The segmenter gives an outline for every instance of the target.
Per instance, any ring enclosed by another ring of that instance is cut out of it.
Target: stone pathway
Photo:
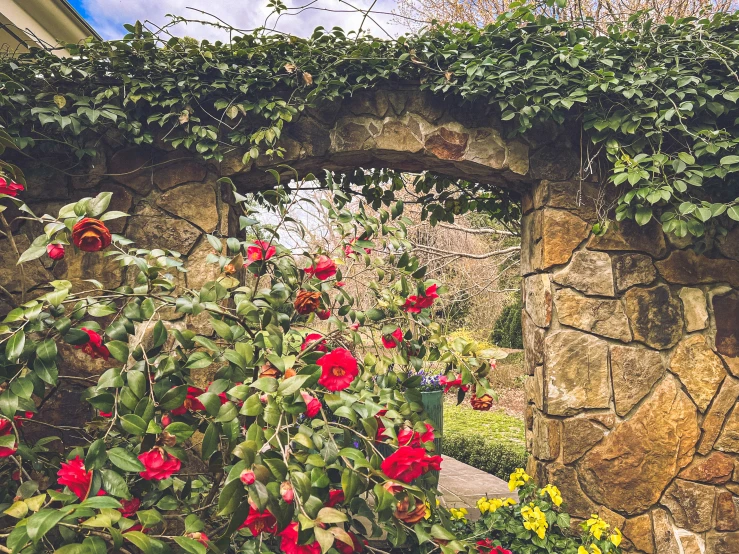
[[[474,520],[481,515],[476,507],[477,500],[483,496],[505,498],[511,497],[517,500],[517,495],[510,492],[506,481],[447,456],[443,456],[442,469],[440,473],[439,488],[443,495],[443,501],[448,508],[458,508],[465,507],[468,512],[468,518]]]

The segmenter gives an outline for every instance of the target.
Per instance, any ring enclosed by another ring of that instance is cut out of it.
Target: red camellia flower
[[[139,473],[144,480],[161,480],[169,478],[171,475],[179,471],[181,467],[181,460],[170,456],[160,448],[154,447],[149,451],[141,454],[137,457],[145,467],[144,471]]]
[[[420,313],[422,309],[428,308],[432,306],[434,300],[438,298],[437,290],[438,286],[434,284],[426,288],[425,295],[420,296],[412,295],[408,297],[403,307],[404,310],[410,313]]]
[[[5,194],[9,196],[16,197],[18,192],[22,192],[24,189],[23,185],[4,178],[0,176],[0,194]]]
[[[388,336],[383,335],[381,338],[383,346],[387,349],[391,349],[395,348],[402,342],[403,338],[403,331],[399,327]]]
[[[246,485],[252,485],[255,481],[255,474],[253,470],[246,469],[241,472],[240,477],[241,482]]]
[[[342,554],[351,554],[360,553],[364,550],[364,546],[354,534],[348,531],[348,534],[352,541],[352,544],[350,545],[337,538],[334,542],[333,547],[337,550]]]
[[[327,507],[334,507],[336,504],[343,503],[345,499],[344,491],[340,489],[333,489],[329,491],[329,498],[325,505]]]
[[[349,387],[358,374],[358,366],[357,361],[348,350],[342,348],[338,348],[319,358],[316,362],[322,369],[321,376],[318,381],[319,384],[334,392],[343,390]]]
[[[316,314],[320,320],[327,320],[331,315],[331,314],[330,310],[317,310]]]
[[[130,500],[120,500],[122,508],[118,510],[124,517],[129,518],[133,516],[140,508],[140,499],[134,497]]]
[[[209,539],[205,533],[199,532],[194,532],[186,535],[187,537],[197,541],[202,544],[202,545],[207,547],[208,545]]]
[[[59,484],[67,486],[80,500],[86,499],[90,491],[93,475],[92,471],[87,471],[83,461],[79,455],[72,460],[62,463],[57,474]]]
[[[442,457],[437,455],[433,456],[427,456],[425,448],[416,448],[409,446],[401,446],[399,449],[389,456],[382,462],[381,467],[382,471],[391,479],[398,480],[405,483],[409,483],[431,470],[441,470]]]
[[[335,284],[336,287],[340,288],[345,286],[347,284],[343,281],[337,281]]]
[[[399,445],[404,446],[420,447],[422,443],[433,441],[435,437],[434,434],[434,427],[426,422],[426,431],[422,433],[417,432],[409,428],[403,428],[398,434],[398,441]]]
[[[494,546],[490,537],[482,540],[477,541],[477,548],[479,554],[513,554],[510,550],[506,550],[501,546]]]
[[[315,351],[326,352],[327,350],[327,346],[325,341],[323,335],[316,333],[311,333],[306,336],[304,341],[301,346],[301,352],[312,345]],[[317,342],[317,344],[311,344]]]
[[[75,346],[76,349],[81,349],[93,359],[102,358],[106,361],[110,358],[110,353],[107,347],[102,344],[102,339],[101,335],[94,331],[86,328],[81,328],[81,330],[87,334],[89,338],[88,342],[82,345]]]
[[[359,321],[355,323],[350,325],[349,327],[352,331],[356,331],[359,329],[360,325]]]
[[[64,258],[65,252],[64,246],[61,244],[48,244],[47,247],[47,253],[49,257],[53,260],[60,260]]]
[[[239,528],[248,528],[254,536],[258,536],[260,533],[265,532],[272,535],[276,530],[276,519],[267,509],[261,512],[252,506],[248,515],[245,521]]]
[[[206,392],[196,387],[188,386],[187,394],[186,398],[181,406],[170,411],[174,415],[184,415],[188,410],[199,411],[205,411],[203,404],[196,398]]]
[[[322,281],[327,279],[335,275],[337,270],[335,263],[328,256],[320,255],[315,263],[309,267],[305,268],[306,274],[311,275]]]
[[[100,411],[99,414],[100,416],[105,418],[109,418],[113,416],[113,412],[108,412]]]
[[[282,498],[286,503],[292,503],[294,499],[294,489],[292,485],[289,481],[285,481],[281,483],[279,490]]]
[[[162,426],[166,428],[166,427],[172,423],[172,421],[168,414],[166,414],[162,416],[161,421]]]
[[[99,251],[109,246],[112,240],[111,233],[103,223],[97,219],[89,218],[85,218],[73,225],[72,234],[73,243],[81,250],[87,252],[94,252]]]
[[[257,240],[253,243],[257,246],[251,246],[247,247],[247,261],[243,264],[246,266],[257,261],[268,260],[275,255],[276,251],[275,247],[264,241]]]
[[[345,256],[349,257],[352,253],[359,253],[351,246],[359,239],[355,238],[350,240],[349,244],[347,244],[344,248],[344,252]],[[368,248],[364,248],[365,253],[370,254],[372,249]]]
[[[309,393],[305,391],[301,391],[302,398],[306,405],[305,415],[310,418],[314,417],[320,412],[321,408],[321,403],[318,399],[314,397]]]
[[[450,379],[443,375],[439,378],[439,382],[444,388],[444,392],[446,393],[453,387],[457,386],[461,388],[466,393],[469,389],[469,385],[462,385],[462,380],[461,376],[457,376],[456,375],[454,379]]]
[[[0,419],[0,436],[5,436],[10,435],[13,431],[12,423],[6,419]],[[16,452],[17,448],[17,443],[12,447],[0,447],[0,458],[6,458],[12,455]]]
[[[318,542],[316,541],[308,545],[298,545],[298,522],[292,522],[282,532],[278,533],[281,538],[280,549],[284,554],[321,554],[321,548]]]

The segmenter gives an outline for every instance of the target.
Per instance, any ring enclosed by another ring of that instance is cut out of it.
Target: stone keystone
[[[642,512],[653,506],[679,471],[691,461],[700,434],[697,417],[697,410],[686,394],[682,392],[675,378],[668,376],[657,387],[650,398],[641,405],[631,418],[618,426],[582,458],[578,464],[581,483],[586,493],[595,501],[621,513],[634,514]]]

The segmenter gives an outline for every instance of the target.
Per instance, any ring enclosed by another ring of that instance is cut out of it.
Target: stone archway
[[[739,471],[735,479],[734,467],[739,458],[739,351],[739,227],[712,243],[705,256],[694,253],[686,241],[665,236],[655,221],[643,228],[629,222],[613,226],[600,238],[591,233],[601,198],[599,187],[576,178],[580,164],[578,136],[556,128],[505,141],[501,123],[411,89],[368,93],[306,113],[285,129],[283,141],[287,154],[283,161],[302,173],[368,167],[386,167],[410,171],[434,170],[447,175],[514,189],[523,196],[522,255],[527,412],[526,421],[530,474],[561,487],[569,512],[580,518],[597,512],[624,530],[630,549],[654,554],[684,552],[735,553],[739,540]],[[32,203],[42,211],[103,189],[115,192],[115,208],[133,213],[125,232],[145,248],[156,243],[183,252],[188,264],[187,286],[196,287],[208,280],[206,232],[226,232],[230,224],[228,198],[216,183],[218,176],[229,176],[245,191],[270,185],[272,179],[260,162],[245,168],[238,152],[215,166],[184,153],[138,147],[119,149],[110,140],[87,170],[74,177],[61,177],[38,168],[27,168]],[[101,256],[71,256],[52,268],[35,261],[30,272],[38,283],[52,275],[74,279],[107,274],[120,283],[122,274]],[[0,279],[17,286],[12,267],[0,266]],[[73,366],[74,352],[65,353]]]

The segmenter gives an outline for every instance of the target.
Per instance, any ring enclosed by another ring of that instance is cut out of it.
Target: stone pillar
[[[540,480],[555,483],[562,491],[568,511],[579,519],[596,512],[623,530],[627,549],[650,554],[739,553],[739,472],[733,471],[739,459],[739,409],[734,409],[739,395],[739,225],[723,238],[710,240],[705,254],[695,254],[688,241],[665,236],[656,220],[641,228],[632,222],[613,223],[600,238],[591,234],[600,190],[590,183],[540,181],[524,203],[522,268],[524,276],[523,328],[527,371],[527,440],[530,452],[529,472]]]

